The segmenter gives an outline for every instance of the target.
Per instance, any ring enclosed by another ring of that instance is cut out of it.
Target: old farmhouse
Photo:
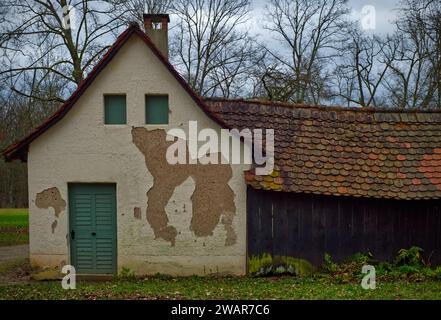
[[[259,101],[204,99],[196,95],[168,61],[167,29],[168,15],[145,15],[145,32],[134,24],[122,33],[97,65],[66,102],[49,118],[25,138],[6,149],[3,154],[6,159],[26,161],[28,166],[30,226],[30,258],[33,265],[51,267],[73,264],[80,274],[114,274],[125,267],[139,274],[247,274],[248,258],[264,254],[295,257],[319,265],[327,252],[338,260],[358,252],[371,252],[379,259],[391,259],[399,249],[417,245],[424,249],[425,257],[433,263],[441,263],[441,112],[411,112],[283,104]],[[172,128],[188,129],[189,121],[197,121],[200,127],[215,129],[275,129],[275,166],[271,175],[257,175],[252,164],[171,165],[164,159],[168,146],[167,131]]]

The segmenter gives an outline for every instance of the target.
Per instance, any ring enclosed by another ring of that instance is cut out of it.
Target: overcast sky
[[[376,33],[383,34],[394,31],[393,21],[396,16],[396,9],[399,3],[399,0],[349,0],[348,3],[353,12],[352,12],[354,17],[360,16],[363,6],[372,6],[375,8],[376,16],[376,29],[373,31]],[[253,7],[252,19],[251,23],[254,25],[262,23],[262,19],[265,15],[265,6],[268,2],[265,0],[253,0]],[[262,30],[259,28],[252,28],[255,30]]]

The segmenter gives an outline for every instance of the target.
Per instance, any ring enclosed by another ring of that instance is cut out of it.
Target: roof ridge
[[[231,102],[249,104],[254,104],[268,106],[288,108],[297,108],[314,109],[328,111],[350,111],[368,113],[389,113],[420,114],[432,113],[441,114],[441,109],[412,110],[408,109],[388,108],[384,107],[380,108],[368,107],[347,107],[336,105],[323,105],[303,104],[286,102],[257,99],[232,98],[210,97],[205,97],[204,100],[208,102],[224,102],[226,103]]]

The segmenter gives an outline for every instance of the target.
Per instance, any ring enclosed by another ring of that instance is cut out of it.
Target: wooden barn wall
[[[248,256],[266,253],[306,259],[317,266],[323,262],[324,253],[328,253],[337,261],[359,252],[371,252],[377,260],[392,260],[399,249],[418,246],[424,249],[424,257],[434,264],[441,264],[441,200],[406,201],[362,198],[339,197],[289,193],[257,190],[248,187],[247,209],[248,213]]]

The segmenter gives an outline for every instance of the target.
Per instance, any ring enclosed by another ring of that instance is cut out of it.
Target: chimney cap
[[[139,28],[139,26],[138,22],[134,21],[129,21],[128,24],[129,27],[135,27]]]
[[[168,24],[170,21],[170,19],[169,14],[143,14],[144,19],[148,18],[152,20],[154,22],[159,22],[163,19],[167,19]]]

